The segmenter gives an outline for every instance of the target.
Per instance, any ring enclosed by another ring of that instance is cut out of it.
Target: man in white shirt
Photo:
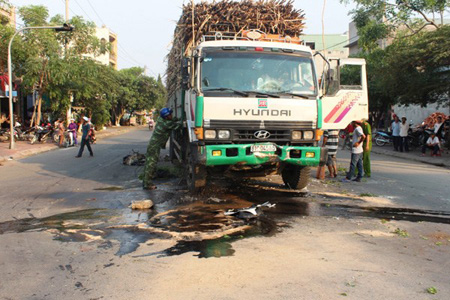
[[[444,128],[443,124],[443,120],[441,116],[438,116],[437,119],[437,121],[434,126],[434,132],[439,139],[443,138],[443,130]]]
[[[363,164],[362,160],[363,156],[363,142],[366,137],[363,132],[361,125],[362,124],[360,120],[352,121],[354,127],[352,145],[352,150],[350,166],[349,170],[346,177],[343,181],[349,181],[354,175],[355,169],[358,168],[358,174],[356,178],[351,181],[360,182],[362,177],[363,171]]]
[[[440,143],[438,138],[434,132],[433,132],[429,138],[428,139],[425,145],[423,145],[422,150],[422,156],[425,156],[426,149],[430,149],[433,150],[432,156],[438,155],[438,153],[440,149]]]
[[[399,149],[401,139],[400,136],[400,124],[399,119],[397,115],[395,115],[394,118],[394,120],[391,125],[394,148],[394,151],[398,151]]]
[[[409,124],[405,121],[407,120],[406,117],[402,117],[402,121],[400,124],[400,138],[401,136],[400,145],[400,152],[403,152],[403,149],[405,149],[405,152],[409,152],[408,139]]]

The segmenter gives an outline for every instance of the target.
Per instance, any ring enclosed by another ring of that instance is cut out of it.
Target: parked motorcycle
[[[373,140],[374,140],[376,145],[381,147],[387,144],[393,144],[393,138],[391,134],[391,133],[384,131],[377,131],[374,136]]]
[[[21,127],[23,126],[18,122],[16,122],[14,127],[14,131],[13,136],[15,141],[24,141],[31,140],[33,133],[33,129],[29,129],[25,131],[22,131]],[[0,131],[1,139],[3,141],[9,141],[10,139],[10,130],[8,129],[4,129]]]
[[[34,136],[30,142],[32,144],[36,143],[37,142],[45,143],[50,136],[54,142],[58,142],[58,137],[55,133],[53,128],[49,122],[47,125],[41,124],[44,126],[37,126],[37,128]]]

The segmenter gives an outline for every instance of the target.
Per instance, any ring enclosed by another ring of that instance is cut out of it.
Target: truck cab
[[[311,166],[316,166],[327,159],[327,150],[318,145],[323,129],[343,129],[351,120],[364,118],[368,114],[358,109],[364,106],[367,111],[367,90],[363,81],[359,90],[352,86],[347,90],[341,88],[329,71],[319,76],[316,71],[313,54],[310,48],[291,38],[269,37],[260,34],[259,38],[226,39],[217,35],[213,37],[205,37],[186,60],[182,74],[185,81],[178,93],[170,96],[169,104],[175,108],[176,115],[186,121],[183,132],[172,137],[174,155],[184,161],[188,167],[188,185],[192,191],[206,185],[207,170],[258,171],[264,175],[273,172],[280,173],[285,184],[290,188],[301,189],[307,185]],[[365,76],[364,64],[360,63],[361,73]],[[325,87],[331,92],[324,93]],[[333,73],[339,74],[339,68]]]

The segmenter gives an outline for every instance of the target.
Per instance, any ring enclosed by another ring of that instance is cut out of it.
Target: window
[[[204,92],[214,89],[227,88],[242,91],[250,91],[272,93],[280,93],[284,92],[295,93],[306,95],[316,95],[316,81],[313,69],[312,58],[299,55],[279,53],[250,51],[216,51],[218,52],[209,51],[204,54],[201,60],[201,87]]]

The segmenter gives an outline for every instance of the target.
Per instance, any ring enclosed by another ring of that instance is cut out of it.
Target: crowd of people
[[[356,120],[350,123],[345,130],[347,133],[344,138],[343,150],[351,138],[351,160],[349,169],[344,180],[342,181],[346,182],[350,181],[361,182],[362,177],[371,177],[370,153],[372,149],[372,131],[371,126],[367,120]],[[338,150],[339,140],[339,130],[326,130],[323,135],[322,146],[328,149],[328,157],[326,162],[319,165],[317,172],[316,179],[325,179],[325,165],[328,165],[329,174],[330,178],[336,178],[338,174],[336,162],[336,155]]]
[[[343,151],[348,145],[351,150],[351,160],[348,172],[343,180],[345,182],[351,181],[360,182],[363,177],[371,177],[371,170],[370,155],[372,148],[372,130],[371,126],[367,120],[355,120],[346,127],[342,136],[343,140],[342,147]],[[328,130],[323,133],[322,146],[328,149],[328,158],[326,162],[318,166],[316,177],[318,179],[325,179],[325,166],[327,166],[329,171],[329,178],[337,178],[336,155],[338,150],[339,140],[339,130]],[[445,134],[448,129],[442,116],[438,116],[429,135],[424,141],[421,151],[424,157],[429,149],[432,156],[436,156],[440,155],[441,150]],[[390,128],[392,133],[393,145],[393,150],[400,152],[410,152],[409,142],[410,126],[407,122],[407,118],[403,117],[399,120],[398,116],[394,115]]]

